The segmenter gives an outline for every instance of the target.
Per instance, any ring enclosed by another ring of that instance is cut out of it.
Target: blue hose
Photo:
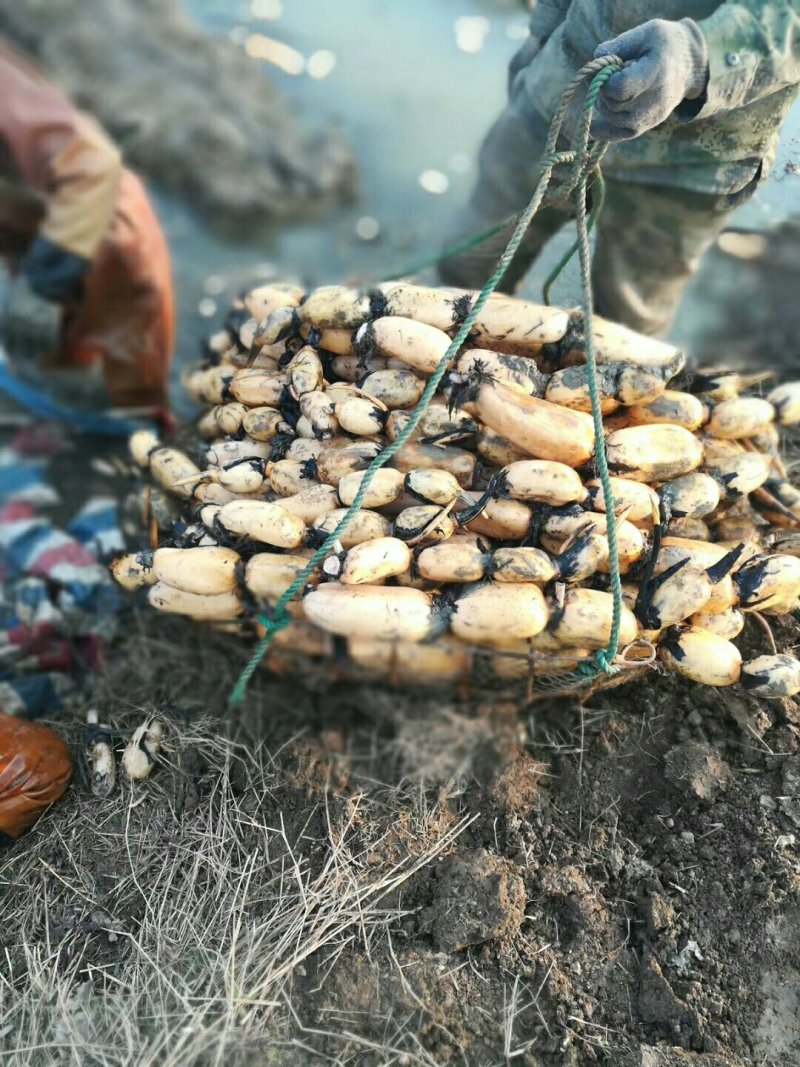
[[[0,392],[34,415],[43,419],[64,423],[79,432],[103,437],[126,437],[145,424],[129,419],[76,409],[57,401],[37,387],[22,382],[11,373],[7,365],[0,363]]]

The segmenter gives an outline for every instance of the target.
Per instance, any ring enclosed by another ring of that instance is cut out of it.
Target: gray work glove
[[[600,92],[592,123],[591,134],[596,140],[613,142],[634,138],[659,125],[686,101],[697,101],[705,92],[709,75],[708,53],[705,39],[698,25],[690,17],[677,21],[653,19],[599,46],[594,57],[617,55],[626,64],[623,70],[609,78]],[[685,117],[691,118],[691,107]]]
[[[58,246],[45,237],[37,236],[22,259],[19,266],[20,274],[26,278],[34,292],[44,299],[53,302],[62,304],[77,301],[81,295],[85,276],[90,266],[89,260]]]
[[[529,35],[511,59],[508,70],[508,79],[507,86],[509,98],[513,93],[514,85],[518,75],[532,62],[539,53],[547,40],[534,34]]]

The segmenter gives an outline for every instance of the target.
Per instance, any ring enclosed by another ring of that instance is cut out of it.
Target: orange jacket
[[[65,309],[62,343],[53,363],[80,367],[102,360],[107,389],[114,404],[124,406],[165,405],[174,338],[174,309],[168,246],[141,181],[121,164],[120,153],[93,119],[79,111],[27,61],[0,41],[0,252],[17,258],[38,234],[53,244],[90,262],[81,300]]]
[[[115,406],[125,407],[154,406],[167,407],[167,388],[174,341],[174,311],[169,253],[167,245],[142,183],[131,171],[123,170],[116,207],[109,231],[100,246],[85,280],[83,299],[65,318],[61,358],[71,366],[82,366],[102,359],[106,388]]]

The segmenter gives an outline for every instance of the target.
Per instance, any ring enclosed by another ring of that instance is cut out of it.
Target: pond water
[[[523,6],[511,0],[404,0],[400,4],[381,0],[249,0],[186,0],[189,13],[213,32],[226,35],[243,47],[250,34],[261,34],[290,46],[286,65],[304,68],[294,75],[264,62],[265,75],[314,123],[337,125],[357,156],[360,173],[359,201],[324,218],[279,228],[248,242],[220,240],[187,206],[160,195],[157,201],[174,254],[180,301],[180,363],[195,356],[198,338],[220,318],[232,292],[255,276],[274,274],[300,277],[312,284],[339,280],[374,281],[406,265],[436,254],[456,206],[465,199],[473,181],[476,154],[484,133],[504,103],[506,64],[526,33],[527,19]],[[764,228],[800,211],[800,178],[790,168],[800,157],[800,107],[796,106],[786,127],[776,168],[758,196],[737,215],[736,224]],[[677,331],[685,339],[703,306],[703,273],[695,282]],[[564,233],[529,279],[525,290],[536,295],[548,267],[571,238]],[[558,292],[563,302],[576,299],[575,276],[566,275]]]
[[[207,282],[212,300],[221,283],[252,275],[254,269],[299,276],[313,284],[358,276],[359,280],[376,280],[418,258],[435,254],[454,206],[467,196],[474,174],[474,160],[482,135],[503,103],[506,64],[526,31],[527,19],[521,5],[489,5],[472,0],[406,0],[401,5],[378,0],[348,0],[347,5],[327,0],[284,0],[279,18],[257,18],[252,12],[280,9],[281,5],[256,1],[241,8],[224,0],[188,0],[189,11],[212,30],[240,40],[248,33],[261,33],[288,44],[306,59],[324,52],[333,58],[334,68],[324,79],[290,75],[267,63],[264,72],[313,124],[336,124],[358,158],[360,191],[357,203],[310,222],[284,226],[249,243],[221,241],[210,233],[187,206],[160,196],[159,207],[173,251],[180,288],[183,343],[197,332],[197,309]],[[456,33],[472,29],[478,51],[470,54],[459,49]],[[436,189],[446,187],[443,192],[426,192],[420,180]],[[210,311],[213,304],[206,298],[203,310]]]

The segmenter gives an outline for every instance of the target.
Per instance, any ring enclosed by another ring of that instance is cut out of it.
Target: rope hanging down
[[[481,290],[425,388],[403,432],[374,459],[365,472],[358,493],[337,527],[314,554],[304,569],[280,597],[269,617],[262,613],[259,617],[265,633],[232,690],[229,700],[232,705],[241,703],[249,681],[269,648],[275,635],[292,621],[286,607],[302,589],[354,518],[377,471],[388,463],[410,438],[428,407],[451,362],[467,339],[481,310],[504,276],[547,192],[556,166],[569,166],[566,179],[558,188],[559,197],[575,195],[586,340],[586,357],[589,370],[589,385],[595,433],[597,465],[606,507],[613,613],[609,644],[583,665],[581,674],[586,681],[600,672],[613,673],[616,669],[613,664],[618,650],[622,598],[613,496],[606,459],[601,409],[596,380],[596,360],[593,340],[589,237],[586,198],[590,179],[597,175],[607,146],[589,140],[592,112],[601,88],[612,75],[622,69],[622,63],[616,56],[604,56],[591,61],[578,72],[566,89],[550,127],[536,187],[529,203],[517,220],[514,231],[492,274]],[[574,95],[587,78],[592,79],[586,95],[576,149],[558,152],[556,147],[567,112]]]

